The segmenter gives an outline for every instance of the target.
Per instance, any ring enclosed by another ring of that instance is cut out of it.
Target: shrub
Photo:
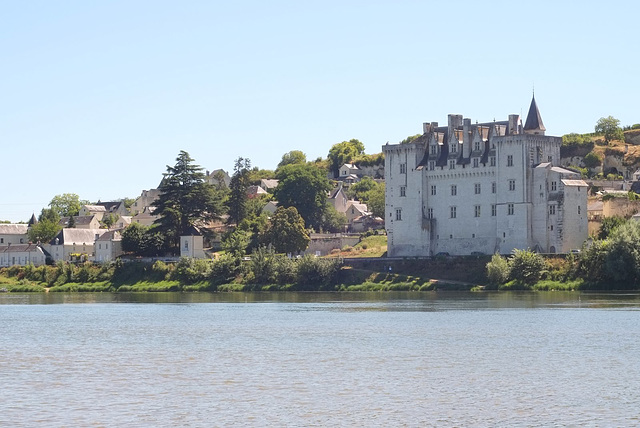
[[[297,261],[297,270],[296,281],[299,287],[303,289],[310,286],[320,286],[326,288],[337,283],[337,278],[339,270],[339,263],[333,259],[316,258],[310,255],[306,255]]]
[[[487,263],[486,267],[487,271],[487,277],[490,283],[494,285],[499,285],[505,283],[509,278],[510,270],[508,261],[503,257],[497,253],[492,256],[491,261]]]
[[[510,278],[520,283],[528,285],[532,285],[542,278],[543,274],[547,272],[547,265],[545,261],[540,255],[529,250],[521,250],[515,249],[512,256],[509,260]]]

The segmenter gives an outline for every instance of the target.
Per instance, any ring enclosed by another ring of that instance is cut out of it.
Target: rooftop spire
[[[544,135],[546,128],[545,128],[537,105],[535,99],[535,95],[533,95],[532,100],[526,121],[524,127],[524,131],[527,133],[540,134]]]

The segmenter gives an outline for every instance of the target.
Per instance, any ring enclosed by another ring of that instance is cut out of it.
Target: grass
[[[333,250],[329,257],[355,258],[360,257],[382,257],[387,251],[387,235],[371,235],[361,240],[359,243],[352,247],[346,247],[341,250]]]

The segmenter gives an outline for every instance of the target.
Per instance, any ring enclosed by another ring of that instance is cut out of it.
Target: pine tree
[[[229,223],[233,223],[238,224],[246,217],[247,213],[246,205],[247,201],[247,188],[249,185],[249,170],[251,166],[251,159],[239,157],[235,162],[234,167],[234,172],[230,184],[230,191],[228,203]]]
[[[168,247],[178,250],[180,236],[188,232],[191,226],[218,218],[222,210],[222,199],[214,187],[206,182],[202,167],[193,164],[194,161],[186,151],[180,151],[174,166],[167,166],[167,170],[159,187],[160,195],[153,204],[156,208],[155,214],[159,217],[154,224],[159,232],[165,236]]]

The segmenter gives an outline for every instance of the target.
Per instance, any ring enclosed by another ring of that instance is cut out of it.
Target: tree
[[[57,195],[50,201],[49,205],[54,212],[60,217],[66,217],[77,216],[82,206],[89,203],[88,201],[84,200],[80,200],[78,195],[73,193],[64,193],[66,194]]]
[[[595,130],[596,134],[603,135],[607,143],[613,140],[624,140],[624,134],[622,130],[619,125],[620,121],[611,116],[605,118],[603,117],[599,119],[595,126]]]
[[[165,236],[167,244],[175,252],[179,245],[179,238],[197,223],[210,221],[218,218],[222,210],[222,201],[221,197],[214,187],[205,181],[205,176],[200,166],[193,164],[193,160],[186,151],[180,151],[174,167],[167,166],[167,170],[159,187],[160,195],[153,205],[156,209],[155,214],[159,216],[155,223],[158,232]]]
[[[165,240],[163,235],[154,227],[149,227],[136,223],[131,223],[122,233],[122,240],[121,242],[123,251],[139,256],[154,256],[162,254],[165,249]]]
[[[103,225],[109,228],[118,220],[118,216],[111,213],[104,215],[101,221]]]
[[[490,283],[494,285],[499,285],[504,283],[508,281],[510,272],[509,268],[509,264],[507,260],[499,254],[497,253],[492,256],[491,261],[487,263],[486,267],[487,271],[487,277]]]
[[[365,150],[363,143],[356,139],[351,139],[351,140],[338,143],[332,146],[328,154],[329,166],[330,170],[336,175],[337,175],[339,168],[345,163],[351,162],[359,156],[363,155]]]
[[[283,253],[297,253],[305,250],[310,242],[310,238],[305,228],[305,223],[295,207],[292,206],[287,208],[279,207],[275,212],[271,219],[271,224],[266,233],[266,240],[275,247],[276,252]]]
[[[594,168],[600,165],[601,165],[602,162],[600,158],[597,154],[592,151],[586,154],[583,159],[584,165],[588,168]]]
[[[378,183],[368,176],[364,176],[360,181],[351,185],[347,191],[347,195],[349,198],[363,202],[363,195],[367,192],[374,189]]]
[[[67,228],[75,228],[76,226],[75,217],[76,216],[72,215],[70,217],[69,215],[69,220],[67,226]]]
[[[275,197],[278,201],[280,206],[287,208],[293,206],[304,219],[306,226],[318,230],[321,225],[327,202],[327,193],[331,188],[325,172],[312,164],[294,164],[284,166],[278,171],[276,176],[279,180],[279,184],[275,191]]]
[[[600,228],[598,232],[597,238],[601,240],[606,239],[610,236],[609,235],[622,225],[627,222],[625,218],[618,216],[612,216],[610,217],[606,217],[602,218],[601,224]]]
[[[246,217],[247,189],[249,185],[249,171],[251,164],[250,159],[240,157],[235,160],[234,169],[234,173],[231,179],[229,198],[227,202],[229,217],[229,223],[239,224]]]
[[[28,232],[28,237],[31,242],[39,242],[46,243],[51,241],[57,234],[61,228],[59,224],[60,217],[51,209],[43,208],[40,215],[39,214],[38,222],[31,227]]]
[[[298,150],[294,150],[284,154],[280,162],[277,166],[278,169],[286,165],[293,164],[302,164],[306,163],[306,155],[302,151]]]
[[[365,193],[361,198],[363,202],[367,204],[368,210],[375,216],[380,218],[385,219],[385,183],[377,183],[377,186],[373,189]]]
[[[543,273],[547,270],[547,265],[545,261],[540,255],[529,250],[524,250],[514,249],[513,254],[509,260],[509,270],[511,278],[526,285],[532,285],[542,278]]]
[[[337,233],[344,232],[344,227],[348,222],[347,218],[345,214],[337,211],[333,205],[327,204],[325,208],[323,219],[322,229],[327,232],[333,233]]]

